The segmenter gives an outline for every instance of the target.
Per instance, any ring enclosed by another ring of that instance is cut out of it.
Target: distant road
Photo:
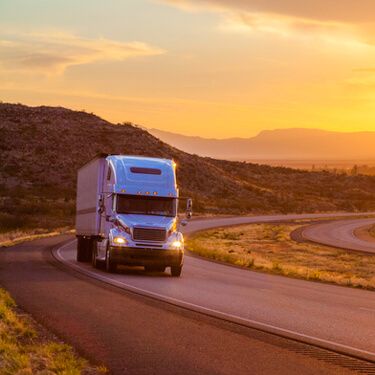
[[[187,255],[182,277],[178,279],[162,273],[147,274],[142,269],[123,269],[117,274],[108,274],[75,261],[75,241],[70,236],[36,241],[0,250],[0,284],[8,289],[22,308],[31,313],[39,321],[72,344],[91,359],[106,364],[114,374],[331,374],[346,374],[356,370],[375,373],[375,365],[356,360],[277,336],[287,336],[375,361],[375,293],[371,292],[259,273],[215,263]],[[298,215],[225,218],[212,218],[192,221],[186,229],[187,233],[219,226],[309,218],[335,217],[339,214],[326,215]],[[272,335],[261,331],[276,333]]]
[[[194,220],[190,222],[188,226],[182,229],[183,233],[188,235],[195,232],[212,228],[227,226],[256,223],[265,223],[303,219],[309,219],[313,220],[317,219],[330,219],[361,216],[374,216],[374,219],[369,219],[375,221],[375,212],[361,213],[344,213],[311,214],[299,214],[277,215],[246,216],[228,217],[223,217],[217,218],[213,217],[209,217],[205,219]]]
[[[375,254],[375,241],[367,241],[356,236],[356,231],[360,228],[369,226],[375,224],[375,218],[369,219],[359,219],[343,220],[311,225],[304,228],[301,234],[304,239],[326,245],[333,246],[345,249]]]

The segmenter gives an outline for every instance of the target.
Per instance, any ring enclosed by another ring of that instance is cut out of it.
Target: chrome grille
[[[165,241],[166,237],[166,230],[162,229],[142,228],[135,227],[133,230],[133,239],[135,240],[148,241]]]

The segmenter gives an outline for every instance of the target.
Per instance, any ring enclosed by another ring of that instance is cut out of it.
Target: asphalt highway
[[[375,361],[375,301],[373,292],[302,281],[248,271],[187,256],[182,277],[178,279],[162,273],[147,274],[141,269],[122,268],[118,274],[111,275],[75,261],[75,247],[73,237],[57,237],[23,244],[7,249],[0,249],[0,284],[10,291],[20,306],[48,328],[77,348],[79,352],[95,362],[105,364],[115,374],[328,374],[344,374],[359,370],[368,373],[375,373],[375,366],[277,336],[287,336]],[[192,221],[187,228],[188,233],[213,227],[247,223],[323,217],[323,215],[290,215],[286,216],[208,219]],[[267,334],[265,330],[279,335]]]
[[[123,269],[119,274],[108,274],[103,271],[92,269],[91,265],[76,263],[76,242],[72,241],[55,252],[57,259],[74,268],[105,282],[198,311],[218,316],[253,327],[262,328],[336,349],[370,357],[375,360],[375,300],[373,292],[358,290],[264,274],[219,264],[196,257],[186,256],[182,278],[171,281],[168,273],[145,274],[142,269],[137,272],[131,269]],[[289,220],[297,216],[239,218],[229,218],[197,220],[190,223],[189,232],[246,221],[255,222],[270,220]]]
[[[375,224],[375,218],[371,218],[369,219],[357,219],[334,221],[326,223],[322,223],[308,226],[304,228],[301,234],[304,239],[315,242],[327,245],[341,248],[351,250],[375,254],[375,241],[371,242],[361,238],[356,235],[356,230],[360,228],[369,226]]]

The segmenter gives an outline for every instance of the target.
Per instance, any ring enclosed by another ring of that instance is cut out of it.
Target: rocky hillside
[[[116,153],[172,158],[178,163],[178,178],[183,196],[190,196],[195,200],[194,205],[195,210],[210,212],[237,213],[306,212],[344,210],[375,210],[375,177],[336,175],[325,172],[309,172],[238,162],[232,162],[201,157],[183,152],[161,141],[140,128],[127,124],[112,124],[94,115],[58,107],[29,107],[18,104],[0,104],[0,230],[4,231],[20,227],[40,227],[47,228],[73,224],[76,175],[77,169],[99,152]]]

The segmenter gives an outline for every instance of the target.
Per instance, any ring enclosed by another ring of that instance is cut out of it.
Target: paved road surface
[[[75,262],[76,246],[74,241],[57,250],[56,256],[67,264],[103,281],[185,307],[222,317],[245,324],[271,330],[294,337],[350,352],[366,355],[375,360],[375,294],[369,291],[365,291],[253,272],[207,261],[200,258],[186,256],[182,278],[171,281],[168,273],[147,274],[141,270],[123,269],[119,274],[108,274],[103,271],[95,270],[89,265]],[[192,222],[189,231],[216,226],[237,220],[236,219],[212,219]]]
[[[355,231],[359,228],[375,224],[375,218],[370,219],[358,219],[335,221],[307,226],[302,232],[302,237],[307,240],[331,246],[375,254],[375,242],[371,242],[364,239],[359,238],[355,235]]]
[[[109,276],[116,281],[116,287],[76,272],[73,268],[60,265],[51,255],[51,249],[65,239],[69,241],[59,252],[70,265],[79,266],[73,259],[72,239],[59,237],[22,244],[9,249],[0,249],[0,283],[11,292],[21,307],[34,315],[36,319],[75,346],[89,358],[105,364],[116,374],[317,374],[350,373],[342,364],[375,372],[374,367],[288,340],[213,318],[126,291],[118,287],[122,283],[155,292],[161,295],[181,300],[245,319],[310,335],[317,335],[322,339],[350,346],[359,351],[375,353],[374,323],[375,319],[374,293],[301,281],[257,273],[217,264],[187,256],[183,277],[175,279],[163,274],[146,274],[140,270],[124,270],[120,274]],[[232,218],[191,222],[190,231],[210,226],[234,224],[248,220],[253,223],[254,218]],[[95,271],[95,276],[109,277],[103,271]],[[88,266],[83,266],[83,272],[93,272]]]

